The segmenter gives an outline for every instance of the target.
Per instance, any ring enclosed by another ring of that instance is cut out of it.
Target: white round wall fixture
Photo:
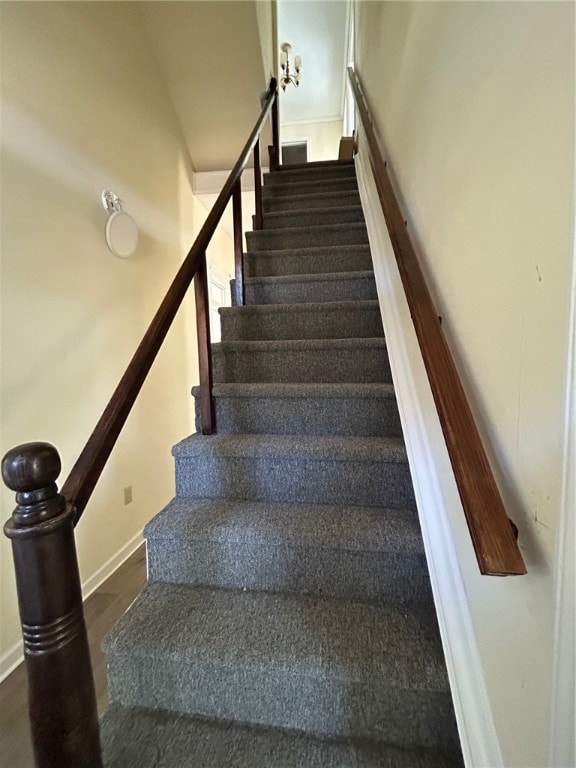
[[[118,211],[111,214],[106,223],[106,239],[108,247],[115,256],[122,258],[127,258],[133,255],[138,245],[139,234],[136,224],[130,215],[122,211]]]
[[[106,225],[105,231],[107,244],[111,252],[118,257],[123,258],[127,258],[133,255],[137,247],[139,238],[138,228],[131,216],[122,210],[121,200],[113,192],[106,190],[102,192],[101,198],[103,206],[109,215]]]

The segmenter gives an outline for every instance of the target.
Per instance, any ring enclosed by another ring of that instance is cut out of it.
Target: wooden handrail
[[[526,573],[526,568],[516,540],[513,525],[508,517],[477,428],[455,364],[447,343],[434,305],[387,171],[387,164],[381,154],[379,142],[371,120],[359,80],[353,68],[349,66],[348,75],[365,135],[377,189],[435,402],[479,567],[482,574],[493,575],[518,575]]]
[[[236,261],[240,269],[239,286],[243,286],[241,244],[241,175],[252,151],[256,146],[255,173],[259,173],[259,136],[271,110],[277,124],[277,82],[272,78],[257,122],[199,234],[180,268],[122,378],[60,492],[55,484],[62,464],[56,448],[46,443],[31,443],[18,446],[7,453],[2,461],[2,473],[5,484],[16,492],[17,507],[3,529],[12,543],[28,682],[29,713],[35,761],[38,768],[101,768],[102,764],[95,693],[84,616],[74,531],[169,328],[193,279],[195,288],[199,357],[201,426],[203,434],[211,434],[214,429],[206,249],[230,200],[234,198],[236,241]],[[278,155],[278,132],[273,130],[275,143],[271,150],[271,166]],[[261,195],[256,187],[256,216],[261,218]]]
[[[61,493],[75,509],[75,521],[79,520],[98,480],[154,360],[188,289],[199,268],[209,243],[235,189],[240,183],[240,178],[277,96],[276,80],[272,79],[264,101],[261,113],[241,153],[202,228],[183,263],[103,413],[63,486]]]

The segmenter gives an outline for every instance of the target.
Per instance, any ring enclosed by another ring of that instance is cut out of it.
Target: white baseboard
[[[82,592],[83,600],[85,600],[124,562],[133,554],[144,541],[142,531],[140,531],[132,538],[106,562],[90,577],[82,584]],[[8,651],[4,653],[0,659],[0,683],[23,661],[23,649],[22,642],[20,641],[11,647]]]
[[[9,650],[4,653],[0,659],[0,683],[23,661],[23,645],[21,640],[12,646]]]
[[[144,541],[142,531],[140,531],[133,537],[119,550],[99,569],[82,584],[82,592],[83,600],[85,600],[121,565],[133,554]]]
[[[456,550],[454,521],[462,520],[462,528],[455,531],[460,543],[460,532],[468,540],[464,515],[436,409],[376,188],[368,157],[361,141],[361,152],[356,157],[358,181],[369,237],[387,345],[413,481],[442,640],[465,764],[469,768],[500,768],[504,765],[487,692],[484,675]],[[475,557],[470,543],[470,558]]]

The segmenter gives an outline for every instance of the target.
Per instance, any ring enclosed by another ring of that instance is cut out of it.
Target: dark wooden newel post
[[[196,274],[194,281],[196,312],[196,319],[199,365],[200,393],[200,419],[202,435],[212,435],[215,430],[215,413],[212,392],[212,363],[211,348],[209,295],[207,271],[206,253],[204,253]]]
[[[272,78],[270,87],[276,91],[276,97],[272,106],[271,120],[272,122],[272,144],[269,148],[269,167],[270,171],[274,171],[278,169],[280,161],[280,149],[279,126],[279,114],[277,81]]]
[[[74,511],[59,492],[56,483],[62,465],[56,449],[48,443],[30,443],[11,449],[2,460],[2,473],[5,484],[16,493],[17,507],[3,529],[12,542],[29,693],[29,710],[36,765],[40,768],[97,768],[102,765],[95,694],[82,603],[82,598],[73,527]]]
[[[254,180],[255,202],[255,213],[254,230],[261,230],[263,221],[261,174],[260,151],[260,141],[258,140],[255,145],[254,150]]]
[[[234,242],[235,264],[235,292],[236,306],[243,306],[245,301],[244,282],[243,252],[242,211],[241,182],[239,180],[235,186],[233,192],[233,226]]]

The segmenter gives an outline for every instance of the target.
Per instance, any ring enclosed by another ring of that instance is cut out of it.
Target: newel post
[[[272,126],[272,145],[269,146],[269,167],[270,171],[274,171],[279,168],[280,160],[280,149],[279,126],[279,107],[278,103],[279,99],[279,93],[277,87],[277,81],[274,79],[271,80],[271,86],[276,92],[276,96],[273,103],[271,116]]]
[[[16,493],[17,507],[3,528],[12,543],[28,682],[29,710],[35,761],[38,768],[98,768],[102,765],[95,693],[82,602],[82,598],[73,527],[74,511],[59,492],[55,481],[60,473],[61,463],[57,450],[49,443],[31,443],[18,446],[7,453],[2,460],[2,474],[5,484]]]

